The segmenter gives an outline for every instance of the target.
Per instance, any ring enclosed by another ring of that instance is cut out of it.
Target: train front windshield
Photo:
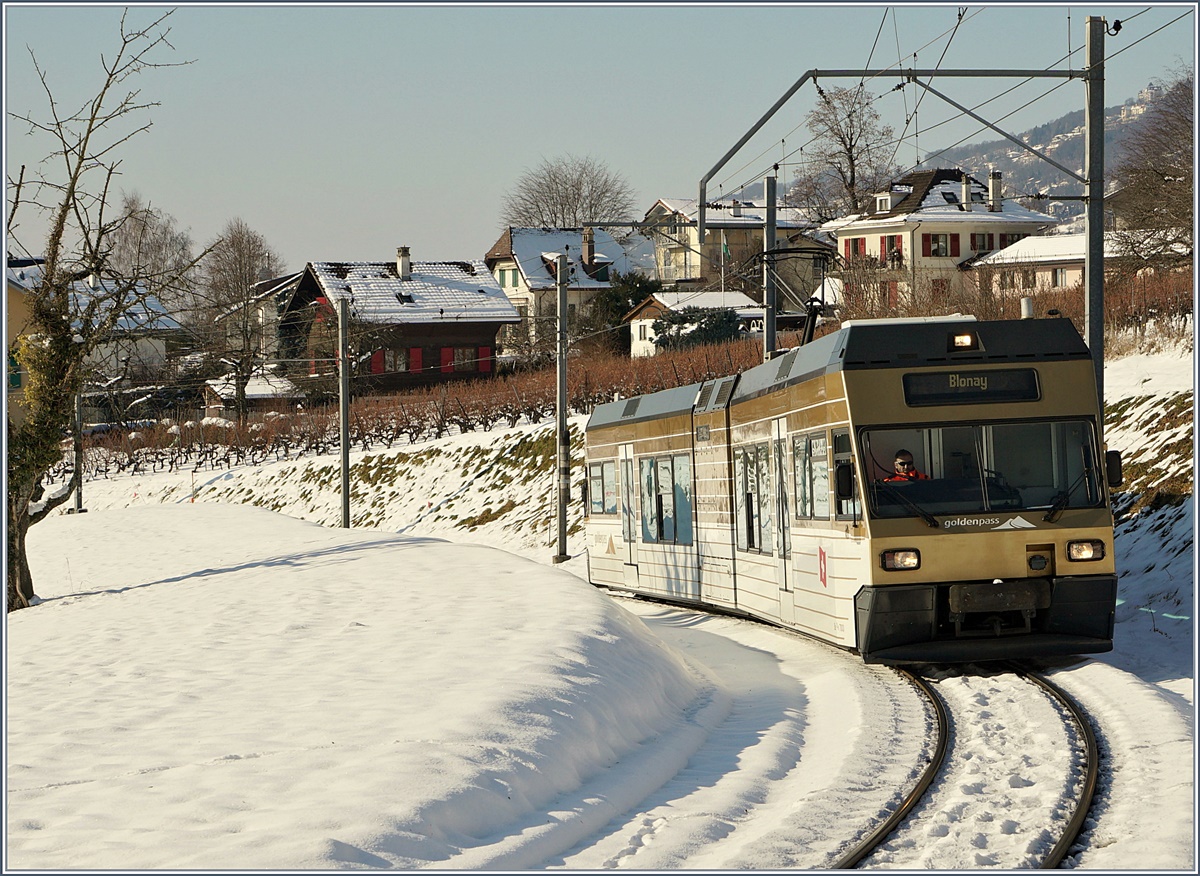
[[[873,517],[886,518],[1043,509],[1056,514],[1070,508],[1096,507],[1103,503],[1102,472],[1096,447],[1093,424],[1084,420],[1053,421],[867,429],[860,434],[868,502]],[[911,453],[916,470],[927,477],[916,479],[902,478],[893,465],[898,451]]]

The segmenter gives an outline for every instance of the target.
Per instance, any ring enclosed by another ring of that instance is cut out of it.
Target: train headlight
[[[1067,556],[1070,561],[1095,561],[1105,558],[1105,542],[1098,540],[1083,540],[1079,541],[1072,541],[1067,543]]]
[[[915,549],[900,549],[896,550],[888,550],[881,553],[880,557],[882,569],[892,571],[910,571],[920,568],[920,552]]]

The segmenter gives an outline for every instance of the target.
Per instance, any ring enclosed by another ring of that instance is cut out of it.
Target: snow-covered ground
[[[553,567],[551,449],[545,426],[461,436],[395,451],[356,453],[352,530],[341,529],[336,456],[216,472],[118,475],[85,485],[86,515],[56,515],[31,530],[28,545],[41,604],[7,617],[7,869],[329,869],[403,867],[515,869],[823,868],[909,784],[926,755],[928,715],[916,694],[885,669],[782,630],[604,595],[587,584],[581,532],[571,534],[569,562]],[[1055,681],[1079,697],[1095,718],[1106,751],[1100,801],[1074,866],[1092,869],[1194,869],[1194,517],[1191,503],[1144,510],[1118,534],[1121,605],[1113,653],[1047,665]],[[866,864],[890,868],[1028,867],[1051,843],[1064,792],[1069,741],[1052,709],[1033,706],[1006,678],[956,672],[937,679],[946,700],[981,716],[976,726],[958,728],[954,756],[921,818]],[[1193,387],[1192,356],[1161,354],[1115,361],[1106,371],[1107,396],[1137,400],[1107,438],[1129,458],[1149,460],[1164,440],[1160,412]],[[1020,775],[1006,767],[1013,751],[1023,753]]]

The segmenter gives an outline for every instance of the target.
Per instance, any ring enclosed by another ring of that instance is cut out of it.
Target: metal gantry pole
[[[557,306],[557,381],[556,404],[557,466],[557,552],[553,559],[553,563],[562,563],[570,558],[567,552],[567,504],[570,498],[569,437],[567,422],[567,319],[568,313],[567,290],[569,281],[568,272],[568,260],[565,254],[558,254],[556,264]]]
[[[350,486],[349,463],[350,440],[349,419],[350,389],[349,375],[350,371],[348,333],[348,300],[341,297],[338,301],[339,362],[339,431],[341,454],[341,484],[342,504],[341,527],[350,529]]]
[[[766,200],[765,217],[763,266],[764,278],[764,313],[763,360],[768,361],[774,357],[777,345],[776,332],[777,288],[773,257],[777,237],[776,190],[777,178],[772,175],[765,178],[765,196]]]
[[[1104,402],[1104,331],[1103,308],[1104,286],[1104,142],[1105,117],[1104,96],[1104,38],[1108,25],[1103,18],[1088,16],[1086,20],[1087,32],[1086,48],[1087,54],[1085,131],[1087,143],[1087,161],[1085,169],[1087,199],[1085,217],[1086,248],[1084,269],[1086,288],[1085,315],[1085,342],[1092,353],[1099,404],[1102,413]]]

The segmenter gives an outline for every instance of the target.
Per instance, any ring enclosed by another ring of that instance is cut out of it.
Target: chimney
[[[582,247],[581,260],[585,269],[590,269],[593,264],[595,255],[594,250],[594,230],[590,227],[584,227],[582,234]]]
[[[732,215],[735,217],[741,217],[742,213],[741,206],[741,202],[735,199],[732,204]]]
[[[89,288],[93,290],[97,290],[100,287],[99,276],[94,272],[89,274],[87,281]]]
[[[1002,200],[1001,173],[998,171],[992,171],[989,176],[988,210],[992,212],[1002,212]]]
[[[972,211],[972,195],[969,176],[963,171],[961,182],[961,203],[965,211]]]
[[[411,264],[409,247],[405,246],[401,246],[397,248],[397,271],[398,277],[402,280],[407,280],[411,279]]]

